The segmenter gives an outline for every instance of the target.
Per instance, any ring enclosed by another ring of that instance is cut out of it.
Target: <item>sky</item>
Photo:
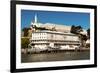
[[[56,11],[58,12],[54,11],[45,11],[31,10],[21,10],[21,29],[25,27],[30,27],[31,21],[34,21],[35,15],[37,15],[38,23],[44,23],[42,24],[48,23],[52,23],[56,24],[60,25],[58,24],[69,26],[76,25],[74,26],[79,26],[79,24],[82,28],[88,30],[86,29],[90,28],[90,13],[84,13],[80,12],[82,13],[78,12],[60,12]]]

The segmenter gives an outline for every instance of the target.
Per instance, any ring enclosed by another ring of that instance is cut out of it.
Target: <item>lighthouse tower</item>
[[[38,23],[37,14],[35,14],[34,19],[31,23],[31,25],[32,27],[37,26],[38,28]]]
[[[34,23],[37,23],[37,15],[36,13]]]
[[[31,22],[31,27],[30,27],[34,32],[36,29],[36,27],[39,27],[38,22],[37,14],[35,14],[34,19],[35,20]]]

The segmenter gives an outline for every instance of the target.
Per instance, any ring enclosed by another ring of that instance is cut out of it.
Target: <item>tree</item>
[[[82,43],[82,46],[86,46],[87,35],[86,37],[86,35],[82,35],[82,33],[80,38]]]
[[[87,40],[87,36],[85,35],[80,35],[82,36],[81,39],[85,41]]]
[[[87,36],[80,33],[82,31],[83,31],[82,27],[80,26],[76,26],[72,25],[71,30],[70,32],[77,35],[77,37],[78,35],[81,41],[81,46],[85,46],[85,43],[87,39]],[[88,31],[89,33],[89,30]]]
[[[29,42],[29,38],[21,38],[21,48],[25,48],[23,49],[28,48]]]
[[[90,40],[90,29],[91,28],[87,29],[87,35]]]
[[[29,32],[28,33],[29,29],[30,28],[25,28],[27,27],[23,28],[22,30],[24,33],[24,37],[27,37]]]
[[[83,31],[81,26],[77,26],[76,28],[76,32],[79,33],[82,31]]]
[[[71,30],[70,32],[76,34],[80,34],[81,30],[82,32],[82,27],[80,26],[76,26],[72,25]]]
[[[74,25],[72,25],[70,33],[71,32],[72,33],[76,33],[75,30],[76,30]]]

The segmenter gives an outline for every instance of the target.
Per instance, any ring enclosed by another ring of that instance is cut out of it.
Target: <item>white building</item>
[[[32,49],[46,50],[50,48],[49,47],[53,48],[66,49],[72,49],[70,48],[74,49],[73,48],[75,49],[76,45],[78,47],[80,45],[80,41],[78,36],[74,34],[70,33],[71,26],[56,25],[51,24],[50,26],[50,22],[48,26],[48,24],[44,24],[44,25],[40,23],[37,22],[37,16],[35,16],[35,22],[33,23],[32,21],[31,26],[32,30],[35,30],[34,25],[36,25],[38,27],[44,27],[48,29],[50,29],[55,28],[56,30],[57,31],[45,30],[44,30],[32,32],[32,36],[30,40],[32,42],[30,42]]]
[[[77,46],[81,44],[80,43],[79,37],[74,34],[61,32],[51,31],[39,31],[41,32],[36,32],[32,33],[31,44],[33,44],[33,47],[36,47],[42,49],[48,49],[46,48],[50,46],[51,47],[62,47],[62,48],[72,45],[72,46],[75,45]]]

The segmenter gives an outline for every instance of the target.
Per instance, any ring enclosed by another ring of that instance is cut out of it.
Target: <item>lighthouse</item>
[[[38,19],[37,14],[35,14],[34,19],[35,20],[31,21],[31,27],[29,27],[33,30],[31,31],[36,31],[36,27],[39,27],[38,23]]]
[[[37,14],[35,14],[34,24],[35,23],[37,23]]]
[[[34,19],[35,20],[31,21],[31,26],[34,27],[36,27],[34,26],[38,27],[38,21],[37,14],[35,14]]]

